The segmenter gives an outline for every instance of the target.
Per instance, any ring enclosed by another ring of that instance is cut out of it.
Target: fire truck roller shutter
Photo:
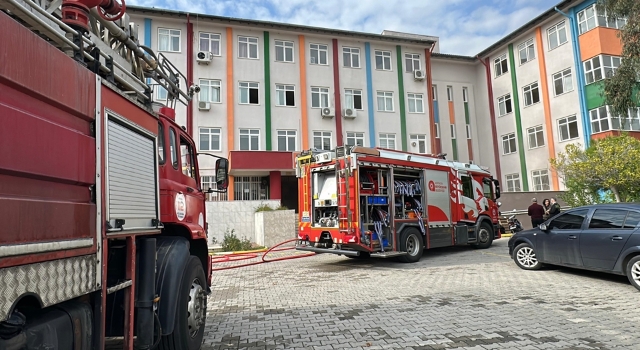
[[[175,327],[175,317],[178,307],[177,307],[180,292],[179,288],[181,284],[185,269],[190,256],[190,244],[187,239],[180,237],[162,237],[157,239],[156,280],[156,293],[160,298],[157,310],[162,330],[163,335],[168,335],[172,333]]]
[[[156,147],[153,136],[115,116],[110,114],[107,125],[107,180],[108,220],[112,228],[116,230],[120,226],[115,220],[122,219],[126,222],[122,226],[123,230],[134,229],[157,228],[153,221],[159,219],[158,210]]]

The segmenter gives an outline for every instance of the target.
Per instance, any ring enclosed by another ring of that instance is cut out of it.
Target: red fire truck
[[[198,86],[188,86],[185,77],[164,57],[138,44],[136,27],[128,19],[123,4],[108,0],[66,0],[60,1],[1,0],[0,9],[0,197],[0,349],[102,349],[115,343],[120,349],[199,349],[202,342],[211,277],[211,259],[208,253],[204,194],[227,189],[228,160],[216,159],[217,189],[202,189],[193,139],[175,120],[175,102],[188,105]],[[154,88],[160,86],[167,91],[168,105],[155,105],[150,97]]]
[[[321,253],[332,253],[357,258],[377,257],[398,259],[404,262],[416,262],[420,260],[424,249],[460,245],[471,245],[478,248],[489,248],[494,240],[500,238],[498,210],[500,193],[499,183],[485,170],[477,165],[450,161],[441,156],[417,154],[377,148],[354,147],[344,146],[328,152],[305,151],[295,158],[299,185],[299,231],[296,249]]]

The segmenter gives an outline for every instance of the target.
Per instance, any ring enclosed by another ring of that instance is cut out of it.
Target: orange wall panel
[[[603,54],[617,56],[622,56],[622,44],[620,38],[616,35],[619,31],[615,29],[603,27],[598,27],[588,32],[587,32],[579,37],[580,42],[581,60],[584,61],[598,55]]]

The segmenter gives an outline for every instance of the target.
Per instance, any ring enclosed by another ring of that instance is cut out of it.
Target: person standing
[[[543,217],[545,212],[543,206],[539,205],[536,198],[533,198],[532,201],[533,203],[529,206],[528,210],[528,214],[531,218],[532,227],[534,228],[538,226],[542,223],[544,222]]]
[[[544,211],[543,220],[546,221],[550,216],[549,212],[551,205],[551,203],[549,199],[544,199],[542,204]]]
[[[552,197],[551,200],[551,206],[549,210],[549,217],[552,217],[560,213],[560,205],[559,205],[554,197]]]

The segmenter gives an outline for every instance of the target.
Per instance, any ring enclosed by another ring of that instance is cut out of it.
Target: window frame
[[[454,94],[453,87],[451,86],[447,86],[447,101],[449,102],[453,102],[454,100]]]
[[[218,127],[208,127],[200,126],[198,129],[198,141],[199,151],[210,152],[222,152],[222,128]],[[208,149],[204,149],[200,146],[202,146],[202,141],[203,129],[207,129],[208,131],[206,134],[208,135],[209,139],[208,143],[209,145]],[[212,136],[216,136],[216,134],[211,132],[213,130],[217,130],[218,142],[218,148],[216,149],[212,148],[213,142]]]
[[[274,39],[274,61],[282,63],[295,63],[295,42],[288,40]],[[283,60],[278,60],[278,48],[282,48]],[[287,52],[289,49],[291,52],[291,61],[287,60]]]
[[[543,147],[546,145],[546,141],[544,136],[544,129],[542,124],[527,128],[527,137],[529,145],[529,149],[535,149]],[[532,135],[533,135],[536,141],[536,145],[532,146],[531,140]],[[542,144],[539,143],[539,138],[540,134],[542,138]],[[533,129],[533,134],[532,132]]]
[[[417,142],[418,152],[416,153],[423,154],[427,154],[427,139],[426,134],[411,134],[410,137],[410,141],[414,141]],[[424,152],[420,152],[421,144],[423,142]]]
[[[434,123],[435,125],[435,137],[436,139],[440,139],[440,123],[438,122],[439,123]]]
[[[532,179],[532,183],[534,191],[550,191],[551,189],[550,183],[549,170],[547,169],[539,169],[537,170],[532,170],[531,173]],[[540,181],[539,185],[541,186],[539,187],[538,188],[536,183],[536,179]],[[546,183],[545,183],[544,179],[546,176]],[[546,189],[545,190],[545,186],[546,184]]]
[[[493,64],[494,62],[494,79],[504,75],[509,72],[510,67],[509,67],[507,55],[506,53],[495,58]],[[499,69],[500,74],[498,74],[498,67],[500,67],[500,71]]]
[[[377,90],[376,93],[376,100],[377,104],[376,108],[378,112],[392,113],[395,112],[394,97],[393,91],[387,91]],[[380,110],[380,98],[384,98],[384,109]],[[391,103],[391,109],[387,111],[387,103],[390,99]]]
[[[349,108],[360,111],[365,109],[364,108],[363,93],[362,89],[358,89],[346,88],[344,90],[344,104],[345,108]],[[360,108],[356,108],[356,96],[359,96],[360,104]],[[347,102],[347,96],[351,96],[352,106],[350,106]]]
[[[397,141],[396,134],[394,133],[379,133],[378,136],[378,140],[381,148],[396,150],[397,148]],[[386,147],[382,147],[382,142],[384,139],[386,143]],[[392,148],[389,147],[389,142],[392,141],[394,147]]]
[[[309,43],[309,64],[312,65],[317,65],[328,66],[329,64],[329,45],[325,44],[313,43]],[[317,62],[313,62],[314,57],[312,52],[313,50],[317,51],[318,59],[320,62],[322,57],[321,53],[324,52],[325,54],[325,63]],[[312,46],[316,46],[315,48]]]
[[[238,84],[239,89],[238,104],[243,105],[261,105],[260,100],[260,83],[258,82],[243,81],[239,81]],[[257,90],[257,94],[258,102],[256,103],[251,103],[251,92],[252,88]],[[247,98],[248,98],[247,102],[242,102],[242,92],[241,92],[243,88],[247,89]],[[246,87],[241,85],[243,84],[248,84]],[[252,86],[252,84],[258,85],[256,87]]]
[[[450,136],[452,140],[457,139],[457,134],[456,125],[454,124],[450,124]]]
[[[467,140],[471,140],[472,139],[471,126],[470,124],[467,124],[465,125],[466,131]]]
[[[562,20],[554,25],[547,29],[547,35],[548,51],[551,51],[567,43],[568,41],[568,33],[566,24],[566,20]],[[555,35],[557,43],[558,43],[555,47],[551,47],[551,39],[552,35]],[[560,42],[560,31],[564,29],[565,37],[564,42]]]
[[[576,15],[578,31],[580,35],[599,27],[609,28],[616,29],[622,29],[627,23],[627,18],[613,18],[608,16],[606,10],[602,10],[603,14],[598,14],[598,10],[595,3],[578,12]],[[586,14],[590,9],[593,15],[590,17]],[[590,29],[589,24],[590,19],[592,21],[593,25]],[[615,25],[609,23],[610,21],[614,21]],[[586,24],[583,30],[582,23]],[[581,20],[581,15],[585,16]],[[620,26],[619,22],[624,22]]]
[[[198,94],[198,101],[202,101],[210,103],[221,104],[222,102],[221,91],[222,87],[221,80],[217,79],[211,79],[199,78],[200,90]],[[211,90],[218,88],[218,101],[213,101],[211,97]],[[202,99],[202,95],[204,92],[203,86],[205,86],[209,89],[208,98],[205,100]],[[213,83],[217,82],[217,87]]]
[[[365,133],[363,132],[348,132],[350,131],[346,132],[346,145],[357,146],[360,146],[365,147]],[[352,145],[350,144],[348,140],[352,139],[356,142]],[[358,144],[359,139],[360,140],[362,144],[358,145]]]
[[[468,103],[469,102],[468,99],[468,89],[467,87],[463,87],[462,89],[463,101],[464,103]]]
[[[556,73],[552,74],[553,87],[554,91],[554,97],[556,97],[574,91],[573,74],[571,67],[569,67],[560,71]],[[557,88],[556,81],[560,80],[562,85],[562,92],[558,93]],[[566,90],[567,81],[569,81],[571,85],[570,89]]]
[[[540,87],[538,82],[537,81],[522,87],[523,95],[523,104],[525,108],[528,107],[532,106],[541,102]],[[527,96],[528,92],[530,95],[531,103],[527,104]],[[534,91],[537,92],[537,101],[534,101]]]
[[[432,87],[432,101],[436,101],[437,102],[438,100],[437,85],[433,84]]]
[[[381,71],[392,71],[392,56],[391,51],[387,50],[377,49],[375,50],[374,51],[374,57],[375,69]],[[382,64],[382,68],[378,68],[378,57],[382,58],[381,59]],[[385,67],[385,63],[388,58],[388,68]]]
[[[328,108],[329,108],[331,103],[330,100],[330,88],[326,87],[315,86],[311,86],[310,90],[311,92],[311,104],[310,102],[311,108],[317,109]],[[318,101],[321,105],[317,107],[313,105],[313,97],[314,93],[319,95]],[[323,107],[323,98],[322,100],[323,95],[326,95],[326,99],[327,105]],[[314,89],[318,89],[318,91],[314,91]]]
[[[615,75],[615,73],[621,64],[622,62],[622,57],[618,56],[600,54],[582,62],[583,66],[585,83],[587,85],[593,84],[600,81],[607,79],[609,71],[611,72],[611,76]],[[611,65],[605,65],[605,60],[609,59]],[[598,67],[594,67],[594,63],[597,58]],[[589,77],[591,73],[593,81],[589,82]],[[596,79],[596,72],[598,72],[600,77]],[[618,62],[617,66],[613,64],[616,59]],[[587,68],[588,64],[591,68]]]
[[[505,95],[498,97],[498,107],[499,117],[502,117],[510,114],[513,113],[513,104],[512,100],[511,95],[510,93],[505,94]],[[502,114],[500,107],[500,103],[504,103],[505,108],[505,112],[506,113]],[[509,104],[511,110],[507,112],[507,102],[508,100]]]
[[[321,141],[322,146],[320,149],[327,151],[330,151],[332,148],[332,141],[333,143],[332,136],[332,131],[313,131],[313,142],[314,148],[316,148],[315,146],[316,142],[316,138],[319,137]],[[325,139],[329,140],[328,150],[324,148],[324,143]]]
[[[163,27],[158,27],[157,35],[158,41],[158,52],[179,53],[183,52],[182,51],[182,43],[181,34],[182,30],[180,29],[171,28]],[[160,38],[161,35],[169,36],[169,49],[161,49],[160,46],[161,41]],[[172,50],[171,48],[173,42],[171,39],[177,36],[178,38],[178,49],[176,50]],[[160,31],[162,30],[166,30],[169,32],[166,34],[161,34]],[[171,31],[176,31],[179,33],[176,35],[171,33]]]
[[[157,89],[155,91],[156,98],[154,98],[158,101],[167,101],[168,99],[168,92],[163,86],[159,85],[157,85]],[[161,92],[164,91],[164,97],[161,96]]]
[[[256,128],[240,128],[239,131],[238,143],[239,141],[238,149],[242,151],[261,151],[261,140],[260,138],[261,134],[261,130]],[[248,137],[248,143],[249,149],[242,149],[242,137],[244,136]],[[257,149],[252,149],[253,137],[255,136],[257,140],[255,141],[257,145]],[[253,131],[257,131],[257,133],[252,133]],[[247,133],[243,133],[244,130]]]
[[[562,117],[557,120],[558,134],[558,138],[559,142],[565,142],[581,138],[580,135],[577,115],[569,115],[571,116]],[[571,129],[570,124],[575,122],[576,127],[576,131],[577,135],[572,138],[571,135]],[[568,138],[563,140],[562,128],[566,126]],[[569,120],[572,119],[574,120]]]
[[[221,48],[222,42],[222,36],[220,33],[206,32],[200,31],[199,34],[198,39],[199,51],[211,52],[210,53],[214,56],[219,57],[221,56],[222,46]],[[209,50],[204,50],[202,47],[202,40],[207,40],[209,46]],[[211,51],[212,42],[217,42],[217,54],[213,51]],[[203,33],[204,34],[209,36],[208,40],[208,38],[202,38]],[[217,36],[217,39],[212,38],[212,36]]]
[[[513,133],[511,133],[505,134],[501,136],[503,152],[502,153],[503,156],[508,155],[514,154],[518,152],[517,145],[516,135],[514,131]],[[506,152],[507,150],[505,146],[505,142],[509,142],[509,151],[511,152]],[[511,150],[511,141],[513,141],[513,150]]]
[[[344,46],[342,48],[343,68],[360,69],[361,67],[361,52],[360,48],[356,47]],[[354,55],[357,59],[357,66],[353,66],[353,63]],[[349,55],[349,65],[346,64],[345,55]]]
[[[279,107],[296,107],[296,90],[294,84],[275,84],[275,88],[276,106]],[[292,99],[292,105],[288,104],[287,92],[293,92]],[[282,94],[284,104],[280,104],[281,92]]]
[[[237,42],[238,47],[237,58],[240,59],[260,60],[259,43],[259,38],[251,36],[243,35],[237,35]],[[241,57],[241,48],[242,44],[246,44],[247,48],[247,57]],[[251,57],[251,46],[256,46],[256,57]],[[245,42],[240,41],[243,38],[248,40]],[[250,41],[255,38],[255,42]]]
[[[525,64],[535,59],[536,57],[535,47],[534,40],[533,38],[530,38],[519,44],[517,48],[518,50],[518,54],[519,64],[520,66]],[[525,50],[526,56],[526,61],[522,62],[522,54],[523,50]]]
[[[298,135],[297,130],[287,129],[276,130],[276,142],[278,151],[289,152],[293,152],[297,150],[298,146]],[[285,148],[283,151],[280,147],[280,138],[284,136]],[[289,141],[293,138],[294,145],[293,149],[289,149]],[[285,133],[282,136],[281,133]]]
[[[408,73],[413,73],[413,72],[421,70],[421,55],[416,53],[406,53],[404,54],[405,62],[405,72]],[[411,67],[409,67],[409,62],[411,62]],[[417,68],[416,70],[416,66],[417,64]]]
[[[519,173],[514,173],[510,174],[505,174],[505,180],[506,188],[507,192],[521,192],[522,190],[522,185],[520,175]],[[512,189],[510,186],[511,184],[513,187]],[[515,186],[516,184],[516,180],[517,182],[517,186]]]
[[[407,93],[407,101],[408,99],[407,107],[408,113],[413,114],[425,114],[424,98],[424,94],[422,93]],[[413,102],[414,111],[412,113],[411,108]],[[417,109],[418,105],[420,108],[420,110]]]

